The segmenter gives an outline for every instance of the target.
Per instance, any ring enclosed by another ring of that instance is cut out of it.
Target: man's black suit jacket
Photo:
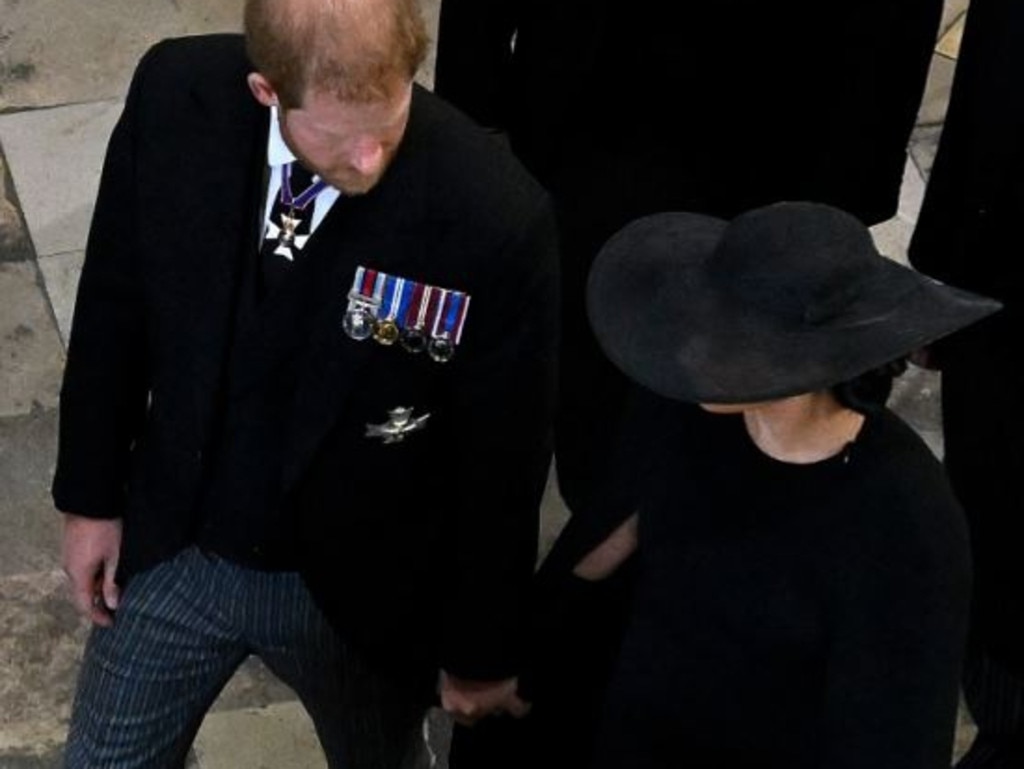
[[[1019,435],[1024,423],[1020,415],[1022,371],[1019,352],[1024,324],[1024,283],[1020,268],[1024,190],[1024,5],[1016,0],[971,0],[949,106],[937,154],[909,250],[910,261],[917,269],[941,280],[1002,300],[1002,311],[940,342],[932,351],[943,370],[943,424],[946,468],[968,515],[974,559],[974,598],[971,621],[974,645],[1024,681],[1024,559],[1020,558],[1024,534],[1020,471],[1024,458]]]
[[[1024,5],[1012,0],[976,0],[970,6],[952,93],[939,147],[908,256],[914,266],[937,278],[997,298],[1017,313],[1024,294],[1024,281],[1011,254],[1019,253],[1024,177],[1024,97],[1021,92],[1024,81]]]
[[[941,0],[863,0],[853,4],[815,0],[690,2],[586,0],[442,0],[435,90],[482,122],[508,131],[517,154],[549,189],[579,197],[583,203],[570,209],[609,233],[632,217],[660,210],[694,210],[725,217],[781,199],[814,199],[842,207],[871,224],[895,215],[909,136],[918,110],[943,5]]]
[[[289,404],[280,491],[286,512],[294,521],[305,579],[332,621],[376,660],[397,670],[428,672],[438,665],[462,677],[494,679],[515,673],[521,594],[534,566],[538,504],[547,472],[557,310],[557,259],[550,206],[543,191],[499,143],[429,93],[416,87],[404,142],[380,185],[365,196],[339,200],[303,251],[310,278],[267,298],[252,322],[234,332],[241,271],[256,260],[269,116],[248,93],[243,39],[228,35],[164,41],[141,61],[108,149],[78,296],[61,399],[60,445],[53,495],[59,510],[92,517],[124,517],[121,581],[186,547],[195,535],[197,499],[215,426],[229,347],[246,373],[232,388],[255,387],[279,365],[296,365],[298,385]],[[444,364],[399,349],[347,338],[341,325],[357,265],[468,293],[472,298],[461,343],[453,360]],[[401,405],[430,416],[425,429],[393,445],[365,436],[366,426],[386,421],[388,410]],[[298,300],[305,311],[288,313]]]

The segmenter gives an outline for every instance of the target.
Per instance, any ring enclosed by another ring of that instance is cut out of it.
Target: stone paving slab
[[[66,349],[69,337],[78,283],[84,258],[83,250],[39,258],[38,265],[44,280],[47,295],[57,322],[62,341]]]
[[[941,423],[941,377],[938,372],[911,365],[905,373],[895,381],[889,404],[890,408],[905,420],[922,438],[935,455],[941,459],[943,455],[943,449]]]
[[[0,417],[24,415],[36,410],[52,408],[56,405],[64,359],[63,350],[50,308],[41,288],[35,262],[0,262]]]
[[[891,219],[874,226],[870,228],[875,245],[879,252],[888,257],[903,264],[907,263],[906,251],[913,228],[913,223],[901,216],[896,216]]]
[[[73,693],[73,685],[87,628],[67,600],[63,573],[55,571],[0,578],[0,756],[18,752],[40,756],[63,744],[66,721]]]
[[[917,125],[940,125],[944,119],[952,86],[956,65],[956,61],[945,56],[936,54],[932,58],[924,93],[917,117]]]
[[[923,179],[927,178],[933,164],[950,95],[968,6],[968,0],[946,0],[939,36],[931,62],[923,96],[909,144],[910,154]]]
[[[25,416],[0,419],[0,531],[5,533],[0,538],[0,577],[53,570],[59,567],[60,519],[52,507],[50,491],[56,448],[56,411],[48,410]]]
[[[570,514],[558,491],[556,473],[553,463],[541,503],[540,516],[540,529],[538,549],[538,562],[540,562],[549,551],[555,540],[569,518]]]
[[[150,45],[165,37],[214,31],[232,31],[240,28],[242,0],[105,0],[101,3],[60,0],[0,0],[0,110],[7,110],[111,99],[124,95],[136,61]]]
[[[942,131],[942,124],[936,125],[919,125],[914,130],[910,145],[910,154],[915,164],[924,178],[929,176],[935,160]]]
[[[30,241],[22,218],[4,156],[0,150],[0,262],[25,260],[31,258],[33,254]]]
[[[939,38],[942,39],[952,26],[956,24],[959,19],[967,10],[969,6],[969,0],[945,0],[940,28]]]
[[[965,706],[961,702],[961,706],[958,715],[957,727],[955,737],[953,755],[953,763],[957,761],[967,752],[977,733],[977,728],[973,722]]]
[[[439,19],[441,0],[420,0],[429,34],[431,39],[431,43],[427,57],[417,77],[417,81],[429,88],[433,87],[436,53],[437,32]]]
[[[237,671],[211,707],[211,712],[227,711],[243,708],[261,708],[271,705],[295,700],[296,696],[292,689],[279,681],[269,669],[256,657],[249,657]]]
[[[936,47],[936,52],[951,59],[956,59],[958,58],[964,30],[966,18],[966,13],[961,13],[941,36]]]
[[[310,719],[299,703],[289,702],[258,709],[252,708],[209,714],[203,723],[193,747],[199,766],[204,769],[326,769],[326,763]]]
[[[193,749],[199,769],[308,769],[325,769],[326,763],[309,716],[299,702],[287,702],[260,708],[244,708],[228,712],[212,713],[206,717],[197,736]],[[447,746],[451,728],[450,720],[440,711],[435,709],[428,714],[426,732],[432,762],[423,764],[434,769],[447,769]]]
[[[913,156],[911,151],[908,156],[901,185],[898,208],[898,216],[906,220],[912,224],[916,223],[924,197],[927,176],[922,173]]]
[[[121,101],[106,101],[42,110],[36,110],[0,116],[0,143],[4,148],[14,185],[38,257],[84,249],[106,146],[113,127],[122,109]]]
[[[0,769],[60,769],[61,752],[58,748],[41,754],[19,751],[8,754],[0,755]]]

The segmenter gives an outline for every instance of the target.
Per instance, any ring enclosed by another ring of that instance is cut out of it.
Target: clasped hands
[[[518,679],[512,678],[496,681],[479,681],[463,679],[453,676],[442,670],[440,674],[439,691],[442,708],[453,717],[456,722],[463,725],[470,726],[486,716],[505,714],[520,718],[528,714],[531,706],[517,695]]]

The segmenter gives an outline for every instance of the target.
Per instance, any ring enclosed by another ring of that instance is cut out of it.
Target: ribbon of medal
[[[415,288],[405,313],[401,316],[403,320],[403,327],[400,338],[403,348],[412,353],[420,353],[426,349],[426,337],[423,331],[434,288],[420,284],[415,284]]]
[[[296,230],[303,220],[295,213],[304,211],[327,185],[325,181],[318,178],[297,195],[293,195],[291,185],[293,163],[287,163],[282,168],[282,182],[280,188],[280,202],[287,210],[280,213],[280,228],[277,234],[279,242],[273,253],[283,256],[290,261],[294,260],[293,247],[301,250],[309,236],[296,234]]]
[[[379,292],[382,291],[385,275],[361,266],[357,268],[352,287],[348,295],[348,306],[343,321],[343,327],[347,335],[354,340],[361,341],[370,337],[373,333],[380,304]]]
[[[430,341],[427,348],[430,356],[433,360],[443,363],[449,361],[454,355],[456,347],[460,341],[466,313],[468,309],[469,297],[461,292],[442,289],[439,305],[435,315]]]
[[[399,328],[395,320],[399,313],[401,300],[406,282],[405,279],[388,275],[386,279],[382,299],[382,306],[388,308],[384,316],[378,319],[374,327],[373,336],[377,342],[386,346],[393,345],[399,338]]]

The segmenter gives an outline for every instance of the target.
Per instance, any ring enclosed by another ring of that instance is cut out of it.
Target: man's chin
[[[380,180],[380,175],[371,179],[364,178],[354,179],[348,179],[333,181],[329,180],[327,181],[344,195],[348,197],[352,197],[366,194],[376,187]]]

